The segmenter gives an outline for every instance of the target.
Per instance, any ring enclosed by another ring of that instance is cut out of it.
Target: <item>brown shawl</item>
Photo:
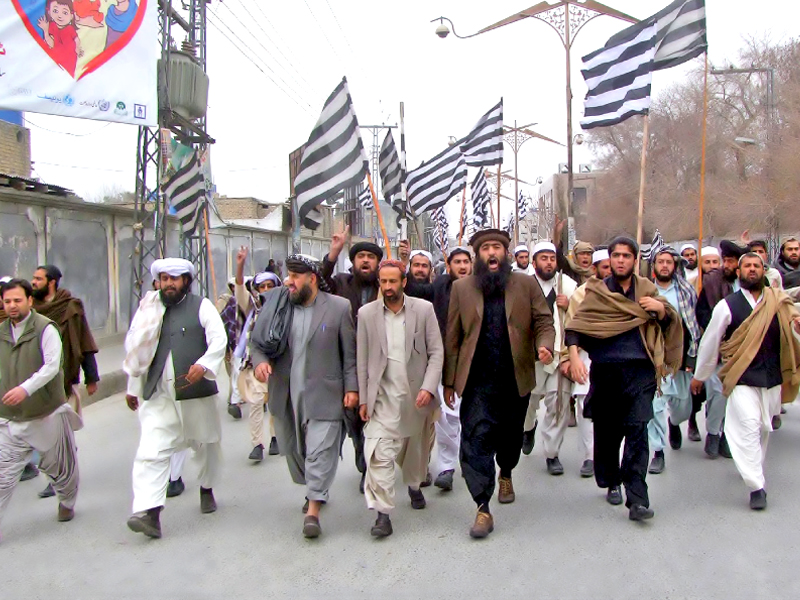
[[[762,292],[763,298],[744,322],[738,327],[729,340],[722,343],[719,350],[724,364],[718,375],[723,383],[723,392],[726,397],[731,393],[741,377],[754,359],[776,314],[780,325],[780,365],[783,379],[782,392],[782,403],[793,402],[800,388],[800,343],[794,335],[792,329],[792,320],[800,314],[789,297],[783,292],[770,287],[765,287]]]
[[[678,370],[683,360],[683,332],[680,318],[677,312],[664,298],[659,295],[655,285],[645,278],[634,275],[636,303],[620,294],[610,291],[603,281],[595,278],[589,279],[586,283],[586,295],[574,316],[567,325],[567,330],[573,331],[601,339],[617,336],[638,326],[647,353],[654,365],[659,379]],[[668,329],[664,333],[656,320],[638,304],[638,300],[645,296],[654,297],[665,305],[667,312],[671,317]]]
[[[49,302],[34,299],[34,309],[39,313],[55,322],[59,327],[63,343],[64,379],[67,390],[71,391],[72,382],[78,378],[84,354],[91,353],[96,353],[98,349],[85,316],[84,308],[80,299],[73,297],[67,289],[58,289],[53,300]]]

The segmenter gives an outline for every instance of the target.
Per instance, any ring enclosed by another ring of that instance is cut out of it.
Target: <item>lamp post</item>
[[[547,24],[558,34],[565,51],[567,127],[567,156],[568,174],[567,197],[567,218],[571,210],[573,183],[573,145],[571,70],[571,48],[575,38],[584,25],[598,16],[607,15],[633,24],[639,21],[633,17],[594,0],[559,0],[552,4],[544,0],[529,8],[512,15],[471,35],[463,36],[457,34],[453,23],[450,19],[442,16],[430,22],[440,21],[435,33],[441,38],[446,38],[450,31],[444,22],[449,23],[454,35],[461,39],[467,39],[527,18],[537,19]]]

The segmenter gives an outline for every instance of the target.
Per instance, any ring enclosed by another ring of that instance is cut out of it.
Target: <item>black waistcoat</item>
[[[745,385],[755,387],[770,388],[782,384],[782,377],[780,365],[780,327],[777,315],[775,315],[769,327],[762,343],[755,357],[740,379],[737,385]],[[724,339],[728,340],[749,316],[753,310],[743,293],[739,291],[726,297],[724,301],[728,304],[732,317],[731,323],[725,333]]]

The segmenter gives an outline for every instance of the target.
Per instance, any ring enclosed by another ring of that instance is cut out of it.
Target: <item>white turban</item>
[[[419,250],[414,250],[410,253],[409,258],[409,265],[414,258],[415,257],[421,255],[428,259],[429,263],[432,265],[433,263],[432,258],[432,254],[429,252],[424,250],[418,249]]]
[[[556,253],[556,249],[555,245],[551,242],[545,241],[541,241],[543,242],[539,242],[534,246],[532,254],[535,255],[541,252],[549,252]]]
[[[686,243],[681,246],[680,250],[680,254],[683,254],[684,251],[691,249],[691,250],[695,250],[695,246],[694,245],[690,243]]]
[[[701,255],[706,256],[715,256],[719,257],[720,255],[719,250],[715,247],[703,247],[701,250]]]
[[[515,247],[513,253],[515,257],[519,252],[528,252],[528,248],[525,244],[522,244]]]
[[[164,273],[172,277],[176,277],[185,274],[195,277],[195,269],[193,264],[187,260],[179,258],[166,258],[156,260],[152,263],[150,271],[154,280],[158,280],[161,273]]]
[[[280,278],[274,273],[267,271],[256,274],[251,283],[256,287],[257,287],[266,281],[271,280],[275,285],[277,287],[282,285]]]
[[[597,250],[593,252],[592,259],[592,265],[596,264],[604,260],[608,260],[610,258],[609,253],[607,249],[600,249],[602,250]]]

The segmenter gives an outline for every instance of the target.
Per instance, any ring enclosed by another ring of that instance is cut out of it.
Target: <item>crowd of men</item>
[[[185,491],[180,472],[188,454],[198,463],[201,513],[217,511],[214,488],[222,468],[220,398],[228,395],[228,413],[237,420],[249,408],[250,461],[262,462],[265,452],[284,456],[293,482],[305,487],[302,532],[309,539],[322,535],[321,514],[338,469],[345,436],[351,439],[366,507],[375,513],[371,536],[391,536],[399,471],[414,510],[426,508],[425,486],[451,491],[458,466],[477,509],[469,536],[483,539],[494,531],[493,499],[502,504],[515,502],[513,473],[523,455],[531,455],[538,431],[550,476],[566,472],[559,456],[569,426],[577,427],[581,477],[593,477],[611,505],[626,504],[629,520],[644,521],[653,517],[646,478],[666,469],[665,448],[683,446],[682,422],[688,422],[687,439],[701,441],[696,415],[705,414],[705,455],[732,458],[750,493],[750,508],[762,511],[767,505],[763,467],[770,433],[780,426],[781,405],[796,400],[800,376],[800,241],[786,238],[774,267],[768,264],[766,243],[748,237],[711,247],[658,247],[645,262],[635,241],[621,235],[600,248],[578,241],[567,256],[560,241],[563,222],[558,222],[552,240],[511,249],[508,232],[486,228],[445,254],[446,271],[436,277],[432,254],[400,242],[398,260],[384,260],[382,248],[367,241],[349,246],[350,269],[334,274],[348,240],[347,230],[333,236],[329,253],[321,259],[298,253],[285,259],[286,278],[275,263],[246,278],[247,247],[236,252],[236,275],[216,304],[193,293],[194,266],[176,257],[156,260],[151,267],[154,289],[143,296],[125,340],[126,405],[138,414],[141,432],[132,472],[133,506],[127,527],[154,539],[162,536],[161,515],[166,499]],[[97,391],[96,347],[81,302],[59,286],[61,271],[45,264],[30,279],[3,278],[0,325],[0,520],[19,479],[43,471],[50,483],[40,496],[58,495],[58,521],[72,520],[79,482],[74,431],[81,427],[81,370],[88,395]],[[230,390],[221,390],[216,381],[223,367],[229,373]],[[270,440],[265,446],[264,415],[269,410]]]

